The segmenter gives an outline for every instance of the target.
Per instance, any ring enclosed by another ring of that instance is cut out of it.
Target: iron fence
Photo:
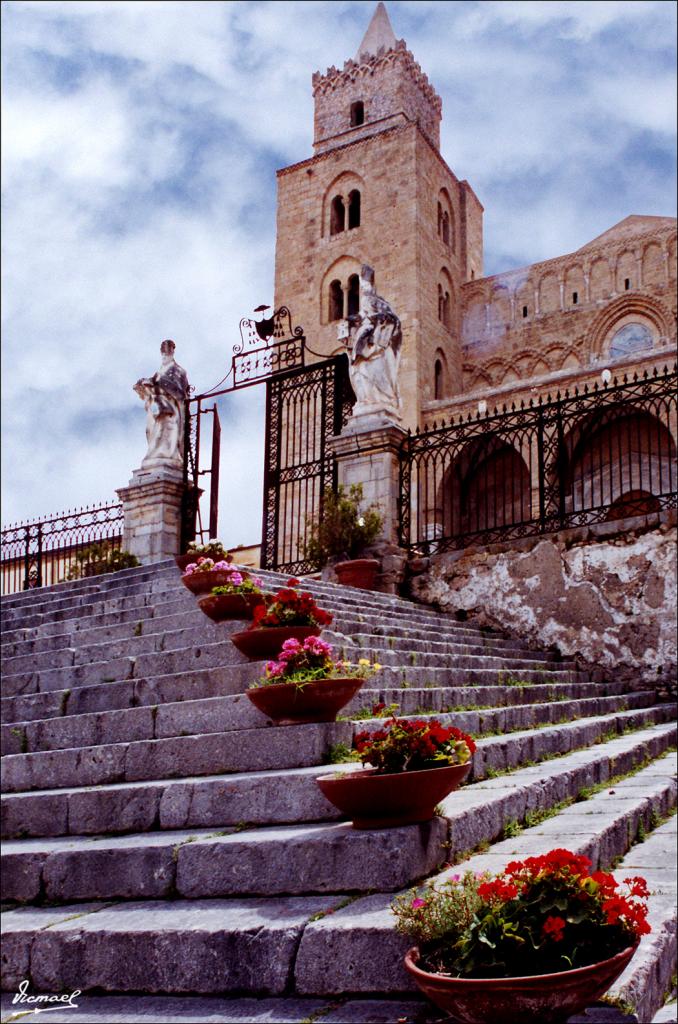
[[[426,554],[475,545],[503,541],[677,507],[676,425],[676,367],[598,385],[490,412],[408,434],[400,450],[400,544]]]
[[[1,593],[7,594],[53,584],[69,579],[90,576],[101,570],[103,564],[110,563],[114,552],[121,550],[123,529],[123,506],[119,502],[105,505],[89,506],[32,522],[15,524],[1,531]]]

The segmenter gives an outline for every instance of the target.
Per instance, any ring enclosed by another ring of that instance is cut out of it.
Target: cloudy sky
[[[3,85],[3,524],[113,498],[145,454],[144,411],[131,383],[157,369],[161,339],[175,338],[178,358],[198,390],[206,390],[225,374],[240,316],[272,298],[275,231],[275,169],[312,155],[311,73],[353,57],[375,7],[373,0],[120,1],[6,0],[2,5]],[[675,5],[664,0],[498,0],[388,0],[395,36],[404,37],[443,99],[442,153],[457,175],[470,181],[485,207],[485,271],[489,274],[572,251],[631,213],[675,216]],[[222,403],[222,470],[220,536],[230,545],[258,541],[263,453],[262,387],[241,392]]]

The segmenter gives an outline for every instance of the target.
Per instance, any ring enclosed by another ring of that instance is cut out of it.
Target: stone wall
[[[443,555],[430,564],[417,567],[425,570],[410,581],[415,598],[483,624],[503,628],[541,648],[555,647],[563,656],[579,658],[585,664],[602,668],[606,678],[627,680],[636,686],[657,685],[662,692],[675,692],[676,656],[676,527],[665,525],[641,534],[626,532],[600,540],[568,542],[561,538],[535,539],[530,550],[480,551]]]

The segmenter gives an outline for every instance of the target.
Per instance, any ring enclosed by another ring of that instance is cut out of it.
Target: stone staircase
[[[22,981],[43,993],[81,992],[78,1009],[50,1010],[50,1021],[104,1021],[403,1022],[436,1021],[440,1014],[417,997],[401,964],[407,940],[395,933],[388,908],[394,893],[454,863],[457,871],[499,869],[511,858],[563,846],[589,855],[596,865],[643,873],[655,891],[651,904],[653,931],[613,990],[621,1010],[605,1009],[605,1020],[652,1022],[670,990],[675,954],[675,761],[675,706],[657,703],[654,691],[601,682],[555,656],[396,598],[313,581],[308,587],[336,617],[326,636],[350,658],[369,657],[383,664],[336,724],[273,727],[242,693],[262,668],[243,659],[227,638],[242,624],[209,622],[183,587],[173,561],[3,598],[2,797],[4,933],[2,961],[3,1019],[40,1019],[12,999]],[[434,714],[479,737],[470,783],[444,801],[440,815],[426,825],[360,832],[341,820],[314,783],[336,746],[350,746],[354,729],[370,728],[369,710],[376,701],[400,704],[400,714]],[[287,577],[261,573],[271,589]]]

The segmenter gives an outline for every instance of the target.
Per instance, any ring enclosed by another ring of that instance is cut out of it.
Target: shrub
[[[332,559],[339,560],[356,558],[379,536],[383,523],[383,518],[377,507],[373,505],[362,511],[363,491],[361,484],[350,485],[348,492],[340,485],[336,492],[329,488],[324,491],[321,518],[308,520],[310,537],[305,550],[306,557],[322,567]]]
[[[118,571],[137,566],[141,564],[136,556],[126,551],[111,547],[105,542],[93,544],[77,553],[66,577],[69,581]]]

